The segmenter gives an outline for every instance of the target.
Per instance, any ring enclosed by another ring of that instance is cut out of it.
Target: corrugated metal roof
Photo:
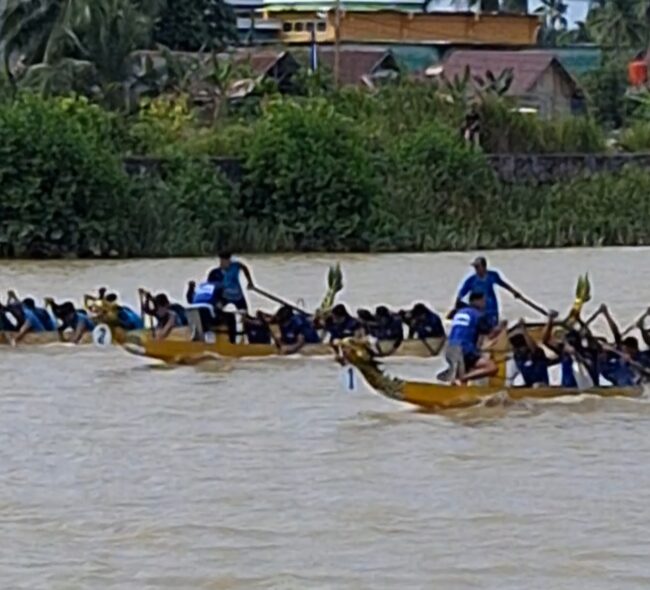
[[[351,49],[342,48],[340,52],[340,72],[339,79],[341,84],[346,85],[357,85],[363,83],[363,78],[372,74],[377,70],[385,68],[398,71],[399,69],[391,52],[381,48]],[[329,69],[333,68],[334,62],[334,49],[330,47],[321,47],[319,49],[319,58]]]
[[[550,66],[559,67],[571,79],[570,75],[552,53],[539,51],[492,51],[470,50],[458,50],[451,53],[443,62],[444,77],[452,80],[455,76],[462,77],[468,66],[472,75],[484,77],[487,72],[491,71],[495,76],[507,69],[512,69],[513,75],[513,81],[508,92],[509,95],[517,96],[525,94],[530,91],[541,76]]]

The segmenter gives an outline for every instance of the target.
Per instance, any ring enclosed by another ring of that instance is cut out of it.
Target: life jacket
[[[464,354],[478,354],[477,346],[479,333],[479,322],[482,315],[480,311],[472,307],[466,307],[456,312],[453,319],[448,341],[450,346],[456,346],[461,348]]]
[[[144,324],[142,318],[133,310],[126,306],[119,306],[119,309],[117,318],[119,327],[127,331],[144,329]]]
[[[209,304],[213,305],[218,299],[218,292],[219,286],[217,283],[205,282],[200,284],[199,284],[194,293],[192,301],[193,304]]]

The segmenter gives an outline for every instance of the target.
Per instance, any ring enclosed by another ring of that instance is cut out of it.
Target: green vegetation
[[[182,1],[167,0],[9,0],[0,29],[0,41],[6,45],[5,74],[0,79],[0,256],[153,256],[210,254],[225,246],[240,251],[389,251],[648,243],[650,223],[650,172],[632,169],[541,186],[508,186],[496,179],[485,155],[493,153],[603,153],[609,149],[650,150],[650,92],[626,97],[625,51],[611,51],[602,69],[584,80],[590,108],[585,116],[548,121],[518,111],[505,93],[513,79],[505,72],[491,74],[479,81],[469,76],[443,83],[404,80],[387,83],[372,91],[358,88],[334,89],[328,72],[299,71],[285,96],[272,81],[256,78],[249,65],[225,59],[216,53],[233,41],[232,14],[221,0]],[[598,2],[581,34],[615,35],[631,45],[648,44],[637,28],[638,11],[626,11],[614,30],[608,24],[614,8]],[[561,43],[566,37],[563,1],[548,0],[545,5],[547,43]],[[128,176],[121,164],[131,155],[159,158],[149,173]],[[469,145],[460,131],[471,108],[481,121],[480,146]],[[218,156],[237,158],[242,165],[241,178],[225,178],[212,159]],[[172,49],[205,49],[198,55],[142,52],[160,42]],[[191,91],[195,85],[209,89],[198,106]],[[618,148],[608,148],[611,129],[617,129]],[[247,92],[231,93],[237,81],[246,83]]]

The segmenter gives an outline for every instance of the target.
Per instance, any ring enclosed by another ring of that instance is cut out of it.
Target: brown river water
[[[199,368],[162,369],[122,351],[55,345],[42,348],[0,350],[0,589],[79,589],[370,589],[645,589],[650,582],[650,401],[589,398],[468,410],[445,415],[427,415],[361,390],[346,394],[339,385],[339,368],[328,359],[273,359],[216,363]],[[593,249],[588,250],[489,252],[488,259],[534,300],[564,312],[571,303],[578,274],[590,270],[597,304],[605,300],[624,325],[650,304],[650,249]],[[180,259],[118,262],[0,262],[0,289],[14,288],[22,295],[71,297],[106,283],[134,304],[138,285],[162,289],[181,299],[186,279],[201,278],[213,261]],[[385,303],[401,307],[421,298],[446,311],[471,259],[471,254],[341,256],[347,287],[342,299],[352,306]],[[325,273],[334,256],[248,257],[259,285],[315,306],[323,293]],[[390,371],[401,376],[434,377],[440,361],[391,361]],[[533,315],[504,295],[504,311],[510,319]]]

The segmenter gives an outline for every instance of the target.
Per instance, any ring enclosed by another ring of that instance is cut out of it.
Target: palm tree
[[[534,13],[544,16],[544,23],[540,29],[538,40],[541,45],[548,46],[557,46],[558,38],[568,30],[568,17],[567,19],[568,4],[563,0],[541,0],[542,4]]]
[[[633,0],[598,0],[591,9],[588,16],[587,25],[590,33],[594,39],[604,47],[613,47],[617,53],[627,49],[638,49],[644,46],[648,38],[647,27],[642,17],[642,12],[646,10],[645,3]]]
[[[44,55],[44,60],[28,67],[23,79],[25,84],[38,87],[45,92],[60,92],[68,89],[92,95],[110,107],[130,110],[139,94],[156,81],[156,70],[150,57],[139,57],[134,54],[136,50],[147,46],[152,28],[152,19],[140,12],[130,0],[93,0],[86,6],[82,19],[76,19],[74,28],[65,28],[60,32],[53,33],[49,36],[59,35],[57,52]]]
[[[4,45],[4,60],[5,70],[12,76],[10,65],[12,58],[20,57],[20,61],[27,66],[35,64],[52,64],[74,52],[78,47],[79,31],[96,26],[97,19],[115,9],[100,0],[7,0],[3,10],[0,14],[0,45]],[[148,16],[152,27],[156,16],[163,4],[163,0],[140,0],[137,6],[139,14]],[[129,2],[121,5],[119,10],[126,11],[133,17],[136,6]]]

